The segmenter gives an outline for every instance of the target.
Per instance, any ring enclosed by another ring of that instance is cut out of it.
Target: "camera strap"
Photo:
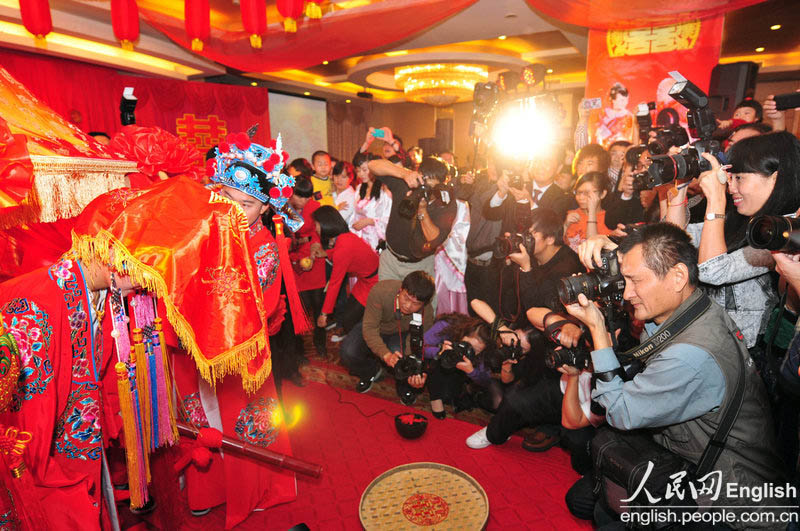
[[[636,347],[625,352],[618,354],[618,358],[622,364],[627,364],[635,360],[645,361],[660,351],[668,345],[670,339],[684,330],[711,306],[712,300],[704,293],[700,293],[698,298],[677,315],[673,315],[658,332]]]

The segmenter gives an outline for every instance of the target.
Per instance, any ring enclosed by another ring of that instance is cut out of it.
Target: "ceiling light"
[[[258,83],[254,81],[255,82],[251,82],[250,85],[254,87],[255,87],[259,84]]]
[[[548,68],[546,71],[547,74],[551,74],[553,73],[553,69],[552,68]]]
[[[776,24],[771,26],[770,25],[770,30],[777,30],[781,29],[782,26],[780,24]]]
[[[762,53],[760,52],[764,52],[765,48],[763,47],[757,47],[756,49],[755,47],[755,52]]]
[[[405,55],[409,53],[407,50],[398,50],[400,51],[396,51],[386,52],[385,56],[386,55],[390,57]]]
[[[500,40],[504,40],[508,37],[505,35],[501,35],[497,38]]]
[[[306,90],[303,94],[303,95],[308,96],[310,96],[311,93],[307,91]]]
[[[329,61],[325,60],[321,63],[324,65],[328,65],[329,63]]]
[[[488,69],[485,65],[442,63],[435,64],[422,64],[399,67],[395,68],[394,74],[396,86],[403,89],[407,100],[412,102],[425,103],[437,106],[447,106],[460,101],[469,101],[472,96],[475,84],[488,81]]]
[[[346,99],[345,102],[346,103],[351,103],[351,100],[350,99]]]

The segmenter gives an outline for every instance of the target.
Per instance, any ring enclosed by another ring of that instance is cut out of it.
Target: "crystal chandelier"
[[[425,103],[435,106],[447,106],[457,102],[468,101],[472,98],[475,83],[488,81],[488,68],[482,65],[468,64],[438,63],[432,64],[411,65],[395,68],[394,76],[397,87],[403,89],[407,100],[412,102]]]

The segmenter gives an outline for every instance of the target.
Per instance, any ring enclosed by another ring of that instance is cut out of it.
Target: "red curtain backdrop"
[[[262,40],[262,49],[253,49],[250,44],[249,33],[240,28],[233,30],[212,27],[210,37],[199,54],[209,59],[239,70],[249,72],[263,72],[287,69],[300,69],[364,52],[402,40],[430,27],[473,4],[477,0],[386,0],[378,3],[335,12],[317,20],[303,19],[299,21],[297,33],[285,33],[280,21],[271,21]],[[141,13],[149,23],[180,45],[190,49],[191,41],[186,34],[183,21],[152,10],[141,8]]]
[[[639,28],[649,26],[667,25],[685,21],[719,15],[729,11],[760,3],[766,0],[674,0],[667,2],[646,0],[526,0],[531,7],[549,16],[570,24],[598,29]]]
[[[629,91],[628,110],[635,115],[637,103],[655,101],[659,111],[667,106],[677,110],[685,123],[685,109],[666,94],[673,82],[667,73],[676,70],[703,90],[708,91],[711,71],[719,59],[723,22],[724,17],[721,15],[701,20],[689,21],[677,26],[609,31],[591,29],[589,33],[586,92],[586,98],[601,98],[604,109],[593,111],[590,117],[590,132],[592,140],[596,140],[594,128],[602,119],[606,108],[611,106],[608,90],[617,82],[622,83]]]
[[[119,105],[123,87],[132,86],[138,101],[135,113],[138,126],[157,126],[185,138],[203,153],[225,136],[225,132],[241,132],[258,123],[259,127],[254,141],[262,144],[269,143],[270,136],[267,88],[259,88],[122,75],[112,69],[64,59],[0,49],[0,64],[36,96],[65,118],[86,132],[102,131],[112,135],[121,127]]]

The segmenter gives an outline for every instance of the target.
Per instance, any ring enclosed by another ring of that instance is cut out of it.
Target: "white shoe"
[[[480,449],[488,447],[492,444],[487,437],[487,429],[488,428],[484,427],[466,439],[466,445],[473,449]]]

